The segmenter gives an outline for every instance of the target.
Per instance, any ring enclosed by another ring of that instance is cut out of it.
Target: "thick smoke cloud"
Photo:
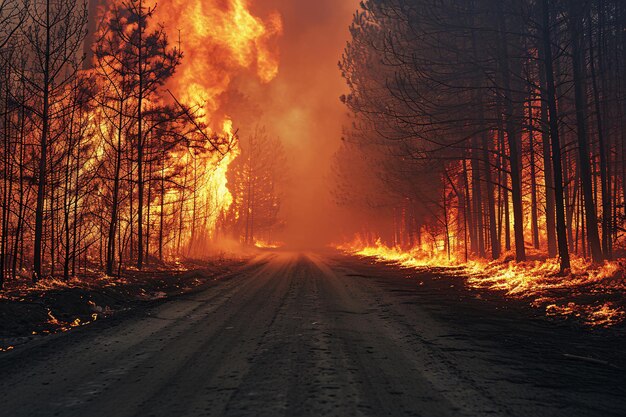
[[[336,238],[341,216],[330,195],[332,158],[340,143],[346,111],[338,97],[346,91],[345,81],[341,77],[337,64],[349,35],[348,29],[353,13],[358,7],[358,0],[324,0],[312,1],[276,0],[261,0],[252,5],[253,11],[262,17],[275,10],[281,14],[283,23],[283,36],[279,39],[280,57],[279,73],[275,80],[265,86],[250,77],[241,77],[233,83],[236,87],[229,92],[222,110],[232,116],[240,129],[240,135],[247,135],[254,127],[256,120],[267,126],[268,131],[280,137],[285,146],[291,168],[291,191],[284,206],[287,223],[284,239],[289,245],[299,247],[321,246]]]

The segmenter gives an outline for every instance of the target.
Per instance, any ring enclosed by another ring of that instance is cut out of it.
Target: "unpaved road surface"
[[[626,414],[625,370],[607,360],[586,360],[589,354],[607,355],[622,343],[618,336],[579,335],[581,330],[510,312],[487,311],[488,302],[467,298],[452,285],[450,291],[429,288],[423,280],[440,278],[431,272],[411,281],[399,270],[345,257],[292,253],[274,253],[257,257],[237,275],[203,291],[160,303],[117,319],[113,318],[0,356],[0,416],[143,416],[457,416],[617,416]]]

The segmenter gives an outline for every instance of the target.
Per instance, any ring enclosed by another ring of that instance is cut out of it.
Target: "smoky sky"
[[[338,238],[338,231],[345,216],[334,204],[330,191],[332,184],[331,166],[333,155],[339,146],[347,111],[338,98],[347,88],[338,68],[338,62],[349,36],[349,27],[352,17],[358,6],[358,0],[320,0],[316,1],[274,0],[260,0],[251,5],[253,12],[262,17],[274,10],[282,15],[284,30],[279,42],[280,62],[278,77],[267,85],[262,85],[251,77],[241,77],[234,82],[224,107],[233,116],[242,136],[250,133],[255,123],[265,125],[269,133],[279,136],[285,147],[291,178],[289,192],[283,205],[287,225],[283,238],[290,246],[311,247],[324,245]]]

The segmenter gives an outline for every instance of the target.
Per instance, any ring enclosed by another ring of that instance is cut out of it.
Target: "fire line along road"
[[[27,346],[0,356],[0,416],[30,416],[384,416],[623,416],[626,404],[624,360],[617,347],[624,348],[624,339],[533,316],[529,308],[477,298],[439,270],[422,271],[409,278],[404,270],[338,254],[286,253],[260,254],[235,276],[203,291],[166,301]]]

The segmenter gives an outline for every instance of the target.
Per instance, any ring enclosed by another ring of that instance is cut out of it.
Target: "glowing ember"
[[[73,328],[83,326],[91,323],[97,320],[98,316],[95,312],[91,316],[92,320],[83,322],[80,318],[76,318],[71,322],[67,323],[59,320],[54,316],[51,310],[48,310],[48,319],[47,323],[54,327],[58,331],[64,332],[68,331]],[[37,334],[34,331],[33,334]]]
[[[574,316],[580,319],[586,324],[592,326],[600,326],[607,327],[622,322],[626,315],[622,308],[617,307],[614,303],[606,302],[600,305],[591,306],[578,304],[573,302],[570,302],[565,305],[551,304],[546,307],[546,314],[549,316]]]

